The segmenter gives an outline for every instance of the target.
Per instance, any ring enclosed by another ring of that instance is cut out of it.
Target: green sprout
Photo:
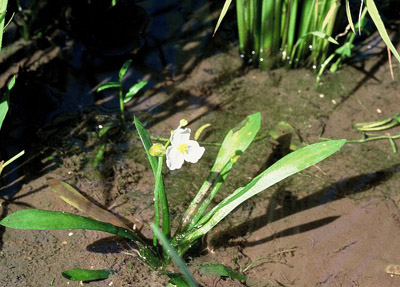
[[[123,80],[133,60],[127,60],[122,66],[119,72],[119,82],[108,82],[101,85],[97,88],[97,93],[108,89],[114,88],[119,90],[120,117],[123,125],[125,125],[125,113],[124,109],[126,104],[133,99],[133,98],[147,83],[147,81],[141,81],[137,83],[130,87],[126,93],[124,93],[123,84]]]

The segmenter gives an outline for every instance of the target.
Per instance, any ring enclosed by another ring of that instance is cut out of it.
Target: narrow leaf
[[[227,12],[232,1],[233,0],[226,0],[225,2],[222,10],[216,25],[215,29],[213,33],[213,37],[214,36],[218,29],[221,23]]]
[[[1,128],[3,123],[9,108],[9,94],[7,91],[0,99],[0,130]]]
[[[109,83],[105,83],[99,86],[96,91],[99,92],[107,89],[114,88],[120,88],[121,86],[121,84],[117,82],[107,82]]]
[[[122,80],[125,75],[131,64],[132,60],[127,60],[123,65],[120,70],[119,73],[119,79],[121,83],[122,81]]]
[[[340,44],[335,40],[335,39],[328,35],[322,32],[318,31],[313,31],[308,34],[311,34],[320,38],[327,40],[332,43],[338,45]]]
[[[222,264],[205,264],[200,266],[200,270],[207,273],[223,277],[228,277],[234,280],[242,281],[246,281],[247,280],[247,276],[246,276],[241,273],[236,271],[229,267]]]
[[[366,0],[366,4],[368,12],[369,13],[381,36],[386,45],[388,46],[390,50],[399,62],[400,62],[400,56],[391,41],[388,34],[383,22],[380,16],[376,6],[373,0]]]
[[[131,87],[125,96],[124,101],[124,103],[128,103],[133,97],[134,96],[146,85],[147,85],[147,81],[140,81]]]
[[[103,222],[107,222],[117,226],[129,229],[129,227],[121,220],[118,217],[94,204],[85,197],[78,191],[70,185],[53,177],[49,174],[46,178],[51,190],[63,200],[80,211],[85,213],[89,216],[95,219]]]
[[[152,142],[150,136],[142,123],[134,116],[134,123],[142,142],[153,172],[155,179],[157,175],[158,163],[157,158],[151,155],[149,151],[152,145]],[[166,195],[164,182],[161,179],[159,189],[160,202],[166,204],[161,208],[163,223],[162,221],[163,233],[166,234],[170,234],[171,230],[171,225]]]
[[[137,117],[134,117],[134,123],[142,142],[149,160],[152,169],[155,176],[157,171],[158,163],[156,157],[150,155],[149,151],[152,145],[152,142],[150,136],[144,126],[139,120]]]
[[[354,34],[355,32],[355,30],[354,25],[352,19],[350,7],[350,2],[349,0],[345,0],[346,12],[347,18],[350,26],[353,32]]]
[[[16,80],[16,76],[14,75],[10,81],[7,86],[8,91],[12,91],[10,90],[14,87]]]
[[[54,230],[77,229],[84,229],[101,231],[111,233],[135,241],[144,242],[130,230],[113,225],[112,224],[99,221],[85,217],[65,212],[52,211],[36,209],[24,209],[11,214],[0,221],[0,225],[11,228],[29,230]]]
[[[62,276],[65,278],[69,280],[76,281],[81,281],[85,282],[98,280],[102,280],[107,279],[112,272],[108,270],[99,270],[79,269],[73,269],[66,271],[62,272]]]

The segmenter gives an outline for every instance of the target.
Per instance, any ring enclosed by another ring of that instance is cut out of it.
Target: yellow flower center
[[[187,153],[188,149],[188,144],[185,143],[178,146],[180,147],[176,148],[182,153]]]

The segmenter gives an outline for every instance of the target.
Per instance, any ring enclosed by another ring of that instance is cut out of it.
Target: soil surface
[[[321,163],[287,179],[242,204],[204,238],[202,246],[191,251],[185,259],[198,282],[203,286],[322,286],[326,287],[345,286],[400,286],[400,269],[388,272],[387,265],[400,265],[400,156],[392,151],[389,139],[361,143],[349,143],[340,151]],[[315,75],[309,70],[289,70],[281,69],[263,73],[253,69],[244,69],[235,49],[194,61],[185,73],[159,83],[130,104],[128,122],[134,114],[146,123],[152,136],[168,137],[171,130],[176,128],[182,118],[189,119],[189,127],[195,130],[205,124],[212,123],[199,140],[209,142],[221,142],[226,133],[249,114],[260,112],[262,116],[261,135],[275,129],[281,136],[277,138],[267,137],[254,143],[238,161],[215,200],[219,202],[230,192],[244,184],[290,151],[290,144],[302,145],[319,141],[319,137],[332,138],[361,139],[361,134],[354,131],[353,123],[383,120],[399,112],[399,63],[393,62],[395,81],[391,79],[387,57],[381,46],[378,55],[345,67],[332,75],[326,74],[319,86],[315,89]],[[131,222],[145,236],[152,238],[149,225],[153,220],[153,176],[139,139],[129,123],[129,133],[116,129],[106,140],[97,138],[97,127],[119,119],[111,115],[100,116],[95,112],[87,112],[77,117],[63,114],[41,129],[37,137],[42,140],[27,155],[21,169],[15,173],[5,169],[1,188],[1,218],[20,209],[31,208],[64,211],[83,215],[51,192],[46,179],[49,174],[73,186],[93,202]],[[137,257],[133,246],[124,240],[99,232],[84,230],[58,231],[31,231],[0,228],[0,286],[167,286],[167,278],[145,266]],[[206,153],[198,164],[186,164],[179,171],[163,171],[175,228],[179,218],[208,174],[218,150],[216,146],[206,146]],[[116,272],[106,280],[87,283],[67,281],[60,273],[71,268],[110,269]],[[247,283],[202,273],[199,267],[202,263],[222,263],[248,276]],[[98,168],[93,168],[93,158],[104,143],[105,155]],[[290,132],[277,130],[282,120],[294,128]],[[380,133],[394,135],[400,133],[398,127]]]

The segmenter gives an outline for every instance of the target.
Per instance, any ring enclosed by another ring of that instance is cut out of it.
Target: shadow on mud
[[[243,241],[233,242],[228,240],[244,236],[266,226],[270,223],[294,214],[300,212],[352,195],[364,192],[385,182],[391,178],[396,173],[400,172],[400,165],[395,165],[390,168],[343,179],[319,191],[301,199],[298,199],[289,191],[278,189],[272,196],[265,214],[249,220],[235,227],[231,227],[213,236],[211,245],[216,248],[223,246],[235,246],[239,245],[252,246],[265,243],[278,237],[283,237],[304,232],[321,227],[332,222],[338,218],[334,216],[320,219],[311,222],[286,229],[275,234],[252,242]]]

